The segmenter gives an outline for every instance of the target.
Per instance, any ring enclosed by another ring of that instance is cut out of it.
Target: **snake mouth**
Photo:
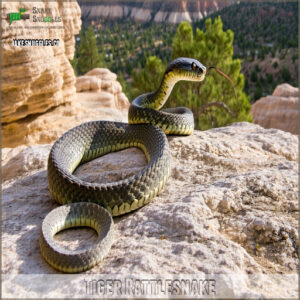
[[[203,65],[203,69],[202,67],[197,70],[196,75],[196,76],[199,80],[200,81],[204,80],[206,73],[206,69]]]
[[[197,78],[200,80],[198,81],[203,81],[205,79],[206,71],[207,70],[203,70],[203,72],[201,73],[197,73]]]

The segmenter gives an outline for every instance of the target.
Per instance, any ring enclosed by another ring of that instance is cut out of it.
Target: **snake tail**
[[[96,204],[83,202],[85,203],[77,203],[61,206],[51,211],[46,217],[43,222],[40,238],[40,247],[43,255],[48,263],[56,269],[66,273],[82,272],[92,267],[101,261],[110,250],[113,240],[114,231],[112,218],[108,211]],[[75,227],[80,227],[84,226],[94,228],[98,234],[98,238],[95,244],[84,250],[70,251],[58,246],[54,239],[55,234],[65,229]]]

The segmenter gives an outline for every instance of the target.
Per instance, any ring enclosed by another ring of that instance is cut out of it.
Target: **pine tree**
[[[159,87],[165,67],[160,59],[155,56],[149,56],[146,61],[146,63],[145,67],[138,72],[137,70],[133,71],[133,80],[132,84],[133,90],[133,97],[135,97],[141,94],[149,92],[154,91]]]
[[[251,74],[250,78],[252,82],[257,82],[258,79],[256,70],[253,70],[251,73]]]
[[[251,121],[250,110],[251,106],[249,100],[243,91],[244,85],[244,76],[240,73],[241,67],[241,63],[239,59],[233,59],[233,33],[231,30],[223,31],[223,26],[220,16],[212,22],[211,19],[207,19],[205,25],[205,33],[197,27],[195,35],[190,24],[186,22],[182,22],[178,28],[173,41],[173,49],[172,58],[189,56],[197,59],[207,67],[212,66],[216,66],[228,75],[233,80],[238,100],[236,100],[234,91],[229,81],[212,70],[208,72],[205,79],[201,84],[197,83],[179,82],[170,96],[170,106],[179,106],[186,105],[190,107],[194,113],[197,129],[207,129],[213,127],[225,126],[230,123],[238,121]]]
[[[286,66],[284,66],[281,71],[281,76],[284,82],[289,82],[291,80],[291,76],[290,72]]]
[[[94,68],[104,66],[104,60],[103,53],[101,56],[98,52],[98,50],[95,35],[93,28],[89,25],[87,32],[83,29],[81,29],[80,36],[80,45],[78,51],[78,70],[80,74],[83,74]]]
[[[195,34],[191,25],[187,22],[183,22],[178,26],[177,31],[173,39],[173,48],[172,59],[179,57],[191,57],[197,59],[207,67],[211,66],[215,66],[220,69],[225,73],[233,80],[238,101],[236,100],[234,90],[229,81],[213,70],[208,71],[206,77],[202,83],[195,83],[184,81],[177,83],[174,88],[166,105],[167,107],[185,106],[189,107],[193,112],[195,117],[196,128],[203,130],[213,127],[225,126],[230,123],[240,121],[251,121],[250,110],[251,106],[248,98],[243,91],[244,85],[244,76],[240,73],[241,69],[241,63],[239,59],[233,59],[233,33],[231,30],[223,31],[223,26],[220,16],[212,23],[211,19],[206,20],[205,32],[197,28]],[[154,56],[147,58],[146,67],[138,73],[134,73],[134,77],[132,85],[135,89],[134,94],[137,95],[156,90],[160,84],[166,65],[159,59]]]

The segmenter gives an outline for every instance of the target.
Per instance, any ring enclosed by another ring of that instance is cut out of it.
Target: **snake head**
[[[169,75],[172,75],[181,77],[181,80],[194,81],[202,81],[205,77],[206,71],[206,67],[201,63],[197,60],[192,58],[180,57],[181,58],[177,58],[170,63],[166,69],[165,73]]]

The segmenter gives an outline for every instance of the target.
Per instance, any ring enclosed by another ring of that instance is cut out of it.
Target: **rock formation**
[[[178,24],[182,21],[197,21],[201,19],[205,16],[230,4],[228,1],[206,1],[201,0],[193,1],[185,1],[177,0],[175,1],[156,1],[132,2],[116,1],[112,2],[106,1],[101,1],[100,3],[80,1],[79,2],[82,12],[83,19],[96,19],[100,17],[113,19],[114,18],[119,18],[132,19],[139,22],[147,22],[153,20],[156,22],[165,22],[174,24]]]
[[[31,2],[4,2],[2,8],[2,117],[2,147],[15,147],[19,145],[28,145],[50,143],[54,141],[64,132],[72,127],[84,122],[101,119],[106,120],[127,121],[127,111],[129,103],[115,74],[106,69],[95,69],[76,79],[71,65],[69,61],[74,55],[74,36],[79,33],[81,25],[81,11],[76,1],[52,1],[39,3]],[[13,40],[22,38],[39,39],[59,39],[59,46],[13,46]],[[11,22],[7,17],[8,13],[19,12],[20,8],[25,8],[25,13],[29,15],[29,19],[15,21]],[[61,22],[52,23],[46,22],[34,22],[34,18],[40,18],[50,14],[54,18],[61,18]]]
[[[76,82],[76,91],[79,92],[89,91],[100,92],[101,90],[101,80],[98,78],[94,76],[90,76],[87,75],[83,76],[77,77]]]
[[[258,124],[266,128],[275,128],[290,132],[294,134],[299,134],[299,89],[288,84],[282,84],[277,86],[271,96],[264,97],[255,102],[252,106],[251,112],[253,117],[254,123]]]
[[[2,145],[5,147],[15,147],[19,145],[30,145],[48,143],[53,142],[67,130],[84,122],[95,120],[111,120],[127,122],[127,118],[129,103],[128,99],[122,91],[122,87],[117,80],[117,75],[106,69],[97,68],[90,71],[83,76],[77,78],[76,87],[78,92],[73,98],[72,102],[61,105],[41,114],[37,114],[6,124],[2,125]]]
[[[236,123],[227,127],[195,132],[191,137],[168,137],[172,158],[172,172],[164,189],[151,203],[134,212],[115,219],[115,241],[107,257],[100,264],[78,277],[47,277],[47,274],[58,274],[42,258],[39,248],[39,233],[43,219],[48,212],[59,205],[51,199],[47,184],[46,163],[51,145],[21,146],[14,149],[3,149],[2,162],[3,181],[2,188],[2,294],[7,297],[65,297],[70,290],[73,295],[87,297],[84,282],[94,274],[98,280],[100,274],[106,274],[110,278],[132,276],[139,278],[154,278],[167,275],[169,279],[176,274],[180,276],[198,274],[197,278],[206,274],[220,274],[216,284],[217,296],[233,298],[292,298],[298,295],[297,275],[299,246],[298,230],[298,140],[295,135],[275,129],[266,129],[250,123]],[[146,160],[141,151],[136,149],[129,149],[104,156],[76,169],[76,176],[88,181],[109,182],[131,175],[145,166]],[[87,229],[78,229],[58,234],[56,240],[63,247],[70,249],[82,249],[96,240],[96,234]],[[37,274],[29,283],[25,276],[17,274]]]
[[[2,123],[8,123],[22,119],[29,115],[45,112],[51,108],[63,103],[71,101],[75,94],[75,78],[73,70],[69,62],[73,57],[75,44],[74,35],[79,33],[81,25],[81,15],[80,8],[76,2],[72,1],[66,1],[26,2],[15,2],[5,1],[2,6],[1,16],[2,34],[1,40],[2,54],[2,83],[1,87],[2,97]],[[58,39],[60,43],[56,46],[13,46],[13,39]],[[11,13],[18,12],[21,8],[25,9],[25,13],[29,15],[29,19],[10,22],[6,15]],[[56,18],[61,18],[61,22],[34,22],[33,18],[37,17],[41,18],[50,14],[50,15]],[[46,13],[40,13],[34,14],[34,6]]]
[[[100,93],[98,95],[99,99],[102,99],[102,103],[104,98],[108,98],[111,102],[110,107],[121,109],[129,109],[129,102],[126,96],[122,91],[122,86],[117,80],[117,75],[109,70],[105,68],[96,68],[86,73],[84,76],[82,76],[77,78],[76,87],[77,92],[81,92],[88,91]],[[102,104],[104,107],[108,105],[103,104]]]

